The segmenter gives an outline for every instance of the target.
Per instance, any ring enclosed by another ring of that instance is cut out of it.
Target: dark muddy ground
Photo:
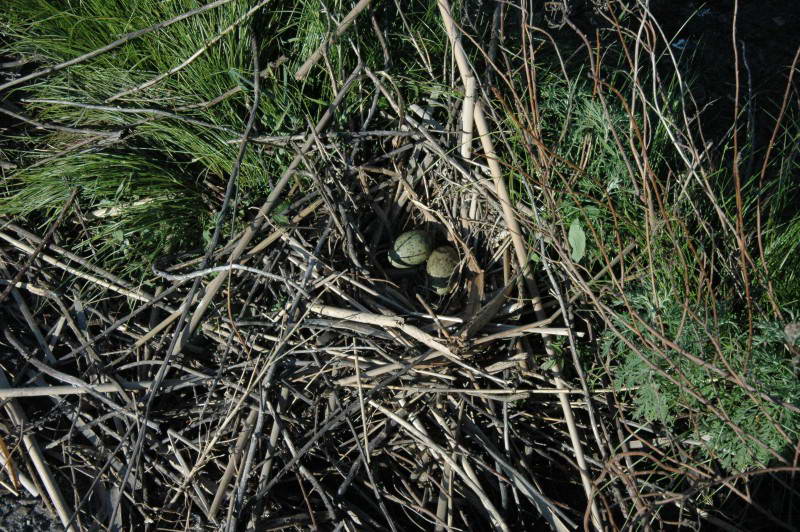
[[[0,532],[56,532],[64,530],[52,517],[38,498],[33,498],[28,496],[16,497],[12,494],[4,490],[0,490]]]
[[[752,101],[752,113],[746,114],[754,123],[752,127],[756,144],[765,144],[768,140],[784,94],[791,64],[800,43],[800,3],[796,0],[738,0],[738,10],[734,0],[702,2],[696,1],[653,0],[650,7],[669,37],[674,37],[673,51],[680,53],[699,108],[704,108],[704,126],[709,137],[717,137],[731,126],[733,116],[736,91],[736,58],[734,54],[734,24],[738,56],[740,109],[748,99]],[[795,75],[795,89],[800,86]]]

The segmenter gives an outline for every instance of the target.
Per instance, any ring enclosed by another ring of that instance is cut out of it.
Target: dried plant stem
[[[474,113],[476,86],[476,81],[475,77],[470,75],[465,82],[465,96],[463,101],[462,114],[461,151],[461,156],[465,159],[471,159],[474,122]]]
[[[22,437],[25,448],[38,474],[41,479],[62,524],[70,532],[77,529],[70,524],[70,513],[60,489],[52,475],[39,446],[33,436],[24,433]],[[18,427],[24,427],[28,422],[24,411],[17,401],[12,399],[6,405],[6,410],[9,416]],[[0,387],[9,389],[10,385],[5,375],[4,371],[0,370]]]
[[[467,486],[474,491],[491,515],[495,525],[504,531],[508,531],[509,529],[503,518],[479,484],[475,482],[471,476],[452,458],[448,452],[430,439],[429,437],[419,430],[411,423],[394,413],[388,410],[374,401],[370,400],[369,404],[402,427],[407,432],[426,447],[437,454],[453,471],[460,476]]]
[[[44,261],[76,276],[135,300],[146,302],[150,301],[151,298],[139,291],[127,289],[90,274],[80,271],[49,256],[43,253],[39,253],[38,257]],[[32,254],[36,252],[36,249],[23,243],[4,233],[0,232],[0,238],[8,242],[19,249],[27,253]]]
[[[234,471],[241,458],[255,423],[256,417],[259,412],[259,408],[251,408],[250,412],[237,439],[233,450],[229,456],[226,468],[218,485],[214,498],[208,511],[208,517],[215,521],[217,511],[222,502],[229,484],[232,480],[234,475]]]
[[[308,151],[314,142],[314,135],[309,135],[306,141],[274,187],[256,215],[254,222],[250,224],[238,240],[229,257],[229,262],[233,263],[241,257],[258,230],[262,222],[274,208],[284,189],[300,164],[303,158],[303,154]],[[218,276],[209,283],[202,298],[197,304],[186,332],[190,334],[196,329],[211,302],[221,288],[226,276]],[[351,74],[340,89],[334,100],[318,122],[314,129],[315,134],[321,133],[333,117],[334,112],[342,101],[352,85],[361,74],[362,65],[359,65]]]
[[[504,219],[511,237],[518,264],[522,272],[526,271],[529,263],[527,250],[522,238],[521,232],[502,174],[498,159],[492,143],[487,123],[482,109],[481,102],[477,102],[475,108],[475,121],[494,182],[501,206]],[[602,530],[602,523],[596,503],[592,494],[594,490],[585,459],[582,445],[567,393],[561,393],[559,397],[565,421],[567,425],[573,449],[587,500],[590,501],[593,526],[598,530]],[[533,279],[523,273],[526,285],[532,298],[532,303],[538,320],[546,320],[542,304],[541,297]],[[553,380],[557,388],[567,388],[566,382],[559,376],[561,372],[560,366],[556,365],[553,370],[556,375]],[[554,354],[547,343],[547,336],[544,336],[548,353],[553,358]]]
[[[117,393],[122,390],[129,391],[147,391],[152,385],[154,381],[149,381],[131,382],[122,381],[118,383],[96,384],[88,384],[84,387],[71,385],[57,386],[40,386],[5,388],[0,388],[0,399],[47,396],[52,397],[68,395],[76,395],[92,393]],[[167,380],[162,384],[167,389],[186,384],[186,380]]]
[[[313,66],[321,59],[327,48],[351,26],[357,16],[370,4],[371,0],[360,0],[346,16],[331,35],[325,39],[325,40],[295,73],[295,79],[300,80],[305,79]]]
[[[42,239],[23,265],[9,282],[7,287],[0,294],[0,304],[3,303],[18,281],[20,281],[35,259],[51,239],[56,230],[63,221],[67,212],[78,194],[78,189],[74,188],[69,197],[63,206],[56,220],[50,227]]]

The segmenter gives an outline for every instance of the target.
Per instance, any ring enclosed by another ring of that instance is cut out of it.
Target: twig
[[[228,462],[224,472],[216,490],[215,496],[209,508],[208,515],[209,519],[216,520],[216,512],[221,504],[228,486],[232,479],[234,474],[234,470],[241,458],[251,432],[254,427],[255,421],[259,411],[259,408],[251,408],[248,416],[244,422],[242,429],[237,439],[233,450],[229,455]]]
[[[406,420],[395,414],[374,401],[369,401],[370,405],[381,412],[399,425],[414,438],[433,451],[449,465],[454,472],[460,476],[467,486],[474,491],[491,515],[494,525],[498,527],[505,532],[509,530],[504,520],[482,488],[472,478],[446,451]]]
[[[140,418],[136,413],[132,412],[109,399],[95,392],[90,385],[80,378],[70,375],[55,369],[40,361],[28,354],[22,345],[11,333],[7,328],[4,328],[5,337],[23,358],[28,363],[41,372],[57,380],[82,389],[112,409],[112,411],[117,412],[129,418],[143,423],[153,429],[160,430],[160,425],[155,422]],[[121,387],[117,385],[117,391],[122,391]],[[4,388],[10,388],[10,385],[6,384]]]
[[[387,328],[396,328],[427,346],[439,354],[444,356],[461,367],[498,383],[505,384],[505,382],[484,372],[464,363],[459,356],[454,353],[447,347],[439,342],[431,335],[412,325],[408,324],[400,317],[374,314],[312,303],[308,307],[310,311],[330,317],[381,326]]]
[[[147,420],[161,384],[165,377],[172,359],[184,346],[193,329],[186,326],[186,321],[189,315],[190,305],[194,300],[200,285],[199,276],[193,284],[187,295],[179,318],[162,364],[158,368],[152,389],[148,391],[145,401],[143,417]],[[219,241],[225,216],[230,202],[233,196],[237,180],[248,143],[244,141],[240,146],[229,177],[223,201],[219,211],[216,225],[205,255],[201,268],[205,266],[210,259]],[[254,69],[254,90],[253,101],[244,132],[245,141],[253,131],[260,102],[261,91],[260,86],[260,71],[258,57],[258,45],[255,35],[250,38],[251,53]],[[132,449],[132,457],[123,475],[123,481],[127,480],[135,466],[141,459],[145,436],[147,431],[143,428],[139,433]],[[112,523],[120,507],[115,505],[109,522]],[[228,276],[222,275],[216,279],[223,280]]]
[[[39,253],[39,258],[48,263],[64,270],[78,277],[94,283],[102,287],[116,292],[125,296],[140,301],[147,302],[152,299],[136,289],[136,291],[121,287],[93,275],[80,271],[49,256],[43,253]],[[4,233],[0,232],[0,238],[10,243],[19,249],[32,255],[36,250]]]
[[[0,103],[0,112],[16,119],[34,126],[39,129],[81,134],[86,135],[99,136],[117,139],[122,138],[123,130],[98,130],[86,128],[74,128],[51,123],[41,122],[18,113],[9,109],[4,105]]]
[[[67,395],[77,395],[91,393],[118,393],[122,390],[129,391],[147,391],[153,384],[152,380],[135,382],[122,380],[118,383],[98,384],[88,384],[82,387],[73,385],[55,386],[43,386],[0,388],[0,399],[24,397],[34,397],[47,396],[51,397]],[[193,383],[188,380],[165,380],[163,386],[169,389],[191,385],[199,384],[200,380]]]
[[[482,104],[479,100],[475,105],[475,121],[484,151],[494,183],[497,196],[500,203],[505,223],[510,234],[520,270],[524,276],[528,290],[533,300],[533,306],[539,320],[545,320],[538,289],[527,273],[529,264],[528,253],[521,232],[502,174],[489,132],[488,126],[482,108]],[[580,440],[572,411],[566,394],[561,394],[559,397],[567,424],[586,496],[591,507],[592,521],[595,528],[600,531],[602,527],[599,511],[592,496],[593,489],[586,465]],[[446,0],[437,0],[440,10],[462,78],[465,82],[471,74],[468,61],[453,21],[450,8]],[[565,387],[562,379],[557,376],[555,382],[557,387]],[[549,343],[545,340],[548,354],[553,357]],[[556,367],[556,374],[560,373],[560,368]]]
[[[33,436],[24,433],[22,437],[27,452],[31,459],[38,474],[41,479],[62,524],[68,532],[77,530],[70,525],[69,512],[60,489],[52,475],[39,446]],[[6,409],[14,424],[23,428],[27,423],[27,418],[23,409],[16,400],[11,400],[6,405]],[[4,372],[0,369],[0,387],[9,389],[10,385]]]
[[[255,268],[239,264],[229,264],[207,268],[184,274],[171,274],[156,268],[155,262],[150,266],[154,274],[171,281],[183,281],[206,276],[212,273],[236,271],[242,271],[250,273],[270,279],[284,282],[307,297],[310,297],[303,287],[284,277]]]
[[[308,139],[300,149],[298,154],[284,172],[279,180],[273,187],[267,199],[256,215],[254,222],[249,225],[237,242],[229,257],[229,262],[234,262],[240,258],[260,227],[262,222],[271,212],[277,204],[278,200],[287,184],[302,160],[302,155],[310,148],[314,141],[314,135],[309,135]],[[225,276],[220,276],[211,281],[206,288],[203,297],[197,304],[187,331],[189,334],[196,329],[213,298],[221,288]],[[359,64],[346,81],[314,129],[315,134],[319,134],[327,125],[332,118],[335,110],[342,101],[352,85],[360,76],[363,66]]]
[[[358,15],[370,4],[371,0],[360,0],[352,10],[348,13],[330,36],[326,37],[322,44],[316,50],[295,73],[295,79],[302,80],[306,78],[311,69],[322,57],[328,47],[350,27]]]
[[[48,243],[57,229],[63,221],[66,214],[76,197],[78,192],[78,188],[73,188],[72,192],[62,208],[54,223],[50,227],[40,242],[23,264],[0,295],[0,305],[5,300],[17,283],[24,275],[38,255]]]
[[[470,76],[466,79],[465,92],[465,96],[463,101],[462,112],[461,154],[464,159],[470,159],[472,154],[473,127],[474,123],[474,112],[476,85],[476,80],[474,76]]]
[[[94,110],[112,112],[126,114],[146,114],[159,116],[217,130],[225,131],[233,134],[237,134],[235,130],[226,126],[222,126],[210,123],[205,121],[184,116],[164,110],[155,108],[129,108],[116,106],[91,104],[54,99],[23,99],[22,101],[28,103],[44,103],[56,105],[61,105]]]

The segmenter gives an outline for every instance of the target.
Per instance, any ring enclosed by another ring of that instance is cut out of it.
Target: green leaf
[[[571,249],[571,257],[574,262],[578,262],[585,256],[586,240],[584,231],[578,218],[575,218],[572,222],[569,229],[568,238]]]

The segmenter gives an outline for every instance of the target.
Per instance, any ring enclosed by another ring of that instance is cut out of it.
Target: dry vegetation
[[[772,115],[752,106],[744,59],[730,82],[733,123],[721,139],[704,136],[704,104],[692,98],[698,78],[643,2],[608,0],[566,16],[554,2],[268,2],[219,0],[200,7],[195,2],[10,0],[0,11],[5,77],[0,80],[0,110],[8,119],[0,147],[0,454],[5,489],[41,496],[65,526],[75,530],[465,530],[792,529],[800,412],[798,305],[798,64],[786,65],[785,95]],[[421,269],[392,269],[385,258],[395,236],[422,227],[460,252],[454,292],[437,297]],[[770,123],[768,138],[758,143],[751,126],[755,116]]]

